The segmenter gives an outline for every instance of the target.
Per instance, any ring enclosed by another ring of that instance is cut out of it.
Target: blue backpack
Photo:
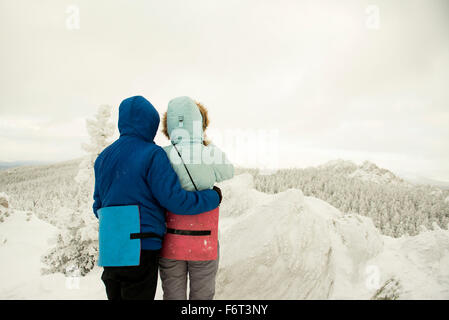
[[[98,210],[99,220],[99,254],[98,265],[103,267],[134,266],[138,266],[140,263],[141,243],[140,239],[156,237],[161,238],[159,235],[150,232],[146,233],[141,233],[140,226],[140,213],[138,205],[130,205],[126,206],[117,206],[105,207]]]

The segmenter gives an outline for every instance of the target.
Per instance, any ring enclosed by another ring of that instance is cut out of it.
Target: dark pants
[[[109,300],[154,300],[157,285],[158,271],[159,250],[141,250],[140,266],[120,267],[105,267],[101,278],[105,284],[107,296]]]

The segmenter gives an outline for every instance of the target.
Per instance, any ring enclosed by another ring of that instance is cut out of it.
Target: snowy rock
[[[386,169],[378,167],[377,165],[369,161],[364,161],[361,165],[356,168],[353,172],[348,175],[348,177],[360,179],[360,180],[373,182],[379,184],[392,184],[406,186],[410,186],[410,184],[406,182],[402,179],[398,177],[390,171]]]
[[[291,189],[274,195],[254,194],[259,200],[243,214],[237,217],[229,213],[223,219],[220,267],[217,282],[217,299],[322,299],[331,298],[337,280],[350,281],[354,274],[358,272],[362,263],[376,255],[382,249],[383,241],[369,218],[358,216],[343,216],[341,212],[325,202],[311,197],[305,197],[300,190]],[[244,178],[237,177],[228,184],[239,190],[239,183]],[[248,189],[245,194],[252,194]],[[347,277],[340,274],[346,273]]]
[[[220,207],[220,217],[237,216],[242,214],[262,201],[262,202],[266,199],[265,194],[259,192],[254,189],[254,177],[250,174],[242,174],[237,176],[236,176],[231,180],[225,181],[219,184],[223,195],[223,201]]]
[[[432,195],[436,197],[442,196],[443,194],[443,190],[437,188],[436,187],[434,191],[433,189],[430,193]]]
[[[448,296],[449,231],[445,230],[432,231],[416,237],[405,237],[395,239],[381,235],[370,218],[354,214],[346,215],[324,201],[311,197],[305,197],[300,190],[292,189],[276,194],[264,194],[247,188],[252,185],[248,176],[238,176],[223,185],[229,196],[223,201],[220,218],[220,264],[217,280],[216,299],[378,299],[443,298]]]
[[[378,266],[382,282],[392,278],[396,279],[401,285],[401,293],[398,299],[449,299],[449,231],[441,229],[440,230],[426,231],[414,236],[406,236],[396,239],[388,237],[384,237],[385,247],[383,251],[373,259],[369,261],[369,264]]]
[[[238,299],[266,299],[270,298],[283,299],[295,299],[320,297],[329,295],[332,285],[332,280],[328,271],[332,268],[330,239],[325,231],[329,226],[329,221],[324,221],[312,211],[305,208],[304,198],[300,190],[290,190],[276,195],[265,195],[270,199],[252,208],[244,215],[234,218],[231,214],[232,223],[228,223],[222,230],[220,268],[217,281],[217,299]],[[310,281],[312,279],[321,281]]]
[[[377,229],[375,227],[371,219],[364,216],[352,214],[347,214],[336,221],[336,231],[341,237],[343,242],[347,248],[352,261],[363,261],[371,258],[378,254],[383,248],[383,240]]]

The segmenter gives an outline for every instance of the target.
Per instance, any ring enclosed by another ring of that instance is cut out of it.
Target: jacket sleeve
[[[95,176],[95,184],[93,197],[94,201],[92,208],[93,208],[93,211],[96,217],[98,218],[97,210],[101,208],[102,204],[101,203],[99,192],[99,187],[97,182],[96,175]]]
[[[94,197],[93,210],[93,211],[96,217],[98,218],[97,210],[101,208],[101,203],[98,190],[98,185],[99,184],[95,183],[95,189],[93,199]]]
[[[219,197],[216,191],[212,190],[206,190],[194,192],[187,191],[182,188],[177,175],[173,169],[167,155],[162,148],[158,148],[151,161],[147,176],[147,181],[153,195],[157,200],[161,206],[173,213],[183,215],[193,215],[209,211],[215,209],[219,204]]]
[[[234,174],[234,167],[232,163],[230,163],[225,154],[219,148],[214,145],[207,146],[211,148],[212,148],[214,154],[214,158],[222,160],[219,162],[221,163],[215,163],[215,160],[212,164],[212,165],[215,175],[216,182],[219,182],[233,178]],[[218,153],[218,155],[215,154]]]

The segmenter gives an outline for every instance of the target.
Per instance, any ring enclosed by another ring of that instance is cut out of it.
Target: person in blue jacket
[[[159,251],[161,247],[162,238],[166,231],[165,214],[167,210],[177,214],[197,214],[215,209],[220,204],[222,196],[219,188],[194,192],[185,191],[181,186],[178,176],[173,169],[164,149],[154,143],[154,138],[158,130],[160,119],[159,114],[150,102],[141,96],[135,96],[123,100],[119,108],[119,117],[118,126],[120,133],[120,137],[108,147],[104,149],[95,161],[95,182],[93,212],[97,216],[100,208],[120,206],[138,205],[140,214],[140,232],[154,234],[155,237],[141,238],[140,264],[136,266],[112,266],[104,267],[102,278],[105,285],[108,299],[154,299],[157,283]]]

